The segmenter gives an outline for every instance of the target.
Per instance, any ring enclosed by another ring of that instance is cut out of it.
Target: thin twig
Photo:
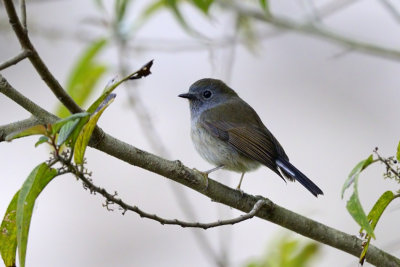
[[[21,23],[26,32],[27,32],[27,20],[26,9],[26,5],[25,0],[20,0],[20,5],[21,19]]]
[[[33,53],[29,50],[25,49],[17,55],[7,60],[0,64],[0,70],[6,69],[7,68],[18,63],[19,62],[30,56]]]
[[[164,225],[177,225],[186,228],[186,227],[207,229],[221,226],[226,225],[233,225],[252,218],[256,215],[263,206],[268,203],[263,199],[258,200],[255,204],[251,211],[247,213],[235,218],[208,223],[192,222],[188,222],[176,219],[166,219],[154,214],[147,213],[136,206],[133,206],[128,204],[119,198],[116,197],[116,194],[111,194],[104,189],[93,184],[83,173],[79,171],[77,167],[60,157],[60,161],[67,166],[70,172],[72,173],[84,183],[85,187],[89,189],[91,192],[95,192],[100,194],[107,199],[106,206],[112,203],[119,205],[122,209],[124,214],[128,210],[132,211],[140,215],[141,217],[150,219],[158,222]]]
[[[380,0],[379,2],[383,5],[388,12],[397,23],[400,23],[400,15],[399,11],[395,8],[395,6],[387,0]]]
[[[394,169],[393,168],[389,163],[389,159],[388,159],[381,157],[376,148],[374,151],[374,152],[377,156],[380,162],[381,160],[382,164],[383,162],[389,171],[390,170],[399,180],[400,178],[400,173]]]
[[[261,198],[237,191],[209,178],[207,190],[204,190],[204,179],[201,175],[177,161],[169,161],[147,152],[139,149],[117,139],[105,133],[100,128],[93,135],[89,145],[95,148],[130,164],[158,174],[188,187],[206,196],[215,201],[245,212],[250,212],[256,203]],[[267,204],[255,216],[277,224],[295,232],[353,255],[358,258],[361,252],[362,242],[359,238],[345,233],[303,216],[279,206],[266,199]],[[372,245],[371,244],[366,256],[366,260],[371,263],[376,265],[390,267],[400,266],[400,260],[392,255],[383,251]],[[44,117],[37,118],[43,121],[52,122],[53,117],[44,115]]]
[[[82,110],[70,96],[66,92],[57,80],[49,70],[39,55],[31,42],[27,32],[21,24],[17,14],[12,0],[3,0],[4,6],[6,10],[10,23],[19,41],[22,48],[33,52],[28,57],[37,72],[44,81],[63,105],[72,113],[82,112]]]
[[[169,157],[168,151],[162,141],[150,115],[141,98],[134,83],[127,82],[125,86],[130,106],[133,110],[138,119],[141,128],[150,146],[155,153],[164,157]],[[183,189],[170,181],[169,185],[175,197],[179,206],[188,219],[195,221],[197,217],[190,202],[190,200]],[[126,38],[122,37],[118,31],[115,35],[118,46],[118,65],[119,71],[123,77],[127,75],[128,71],[128,62],[125,60],[129,58],[127,51],[131,50],[127,46]],[[221,260],[213,249],[204,232],[195,231],[195,228],[192,232],[200,248],[204,251],[205,255],[213,261],[220,265]]]
[[[39,106],[29,99],[23,95],[10,85],[6,79],[0,74],[0,92],[12,100],[33,115],[38,118],[50,118],[54,121],[57,117]]]
[[[256,9],[245,6],[238,1],[234,1],[218,0],[218,2],[228,9],[230,9],[242,15],[256,19],[272,25],[278,28],[294,31],[322,38],[364,53],[382,57],[393,60],[400,61],[400,51],[395,49],[384,47],[378,45],[360,41],[341,35],[321,25],[317,25],[308,23],[299,23],[289,19],[270,15],[269,17],[264,13]]]

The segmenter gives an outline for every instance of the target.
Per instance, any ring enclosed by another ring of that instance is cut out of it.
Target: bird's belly
[[[203,159],[216,166],[224,165],[225,169],[226,169],[238,172],[245,172],[257,169],[261,164],[237,152],[235,148],[230,145],[226,142],[219,139],[211,135],[202,128],[200,127],[192,127],[191,134],[192,140],[196,149]]]

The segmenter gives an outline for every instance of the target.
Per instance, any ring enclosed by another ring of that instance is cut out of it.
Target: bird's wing
[[[233,123],[220,121],[218,122],[206,120],[201,122],[201,126],[214,136],[224,141],[225,141],[243,155],[260,163],[268,167],[280,175],[275,162],[278,155],[273,139],[266,133],[262,131],[256,126],[253,127],[237,125]]]

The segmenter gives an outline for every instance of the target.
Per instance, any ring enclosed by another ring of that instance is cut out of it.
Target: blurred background
[[[101,69],[97,83],[89,84],[93,89],[83,106],[87,107],[101,92],[107,82],[118,74],[132,72],[153,58],[152,75],[140,80],[132,81],[116,90],[117,98],[100,119],[99,126],[110,134],[137,147],[172,160],[180,159],[187,166],[203,170],[212,168],[196,152],[191,142],[188,102],[176,96],[186,92],[191,84],[200,78],[209,77],[222,79],[256,110],[264,122],[284,147],[292,163],[310,177],[326,194],[316,199],[298,183],[286,183],[265,167],[246,175],[241,188],[247,193],[268,197],[277,204],[347,233],[357,235],[359,228],[346,210],[346,199],[341,199],[341,188],[351,169],[377,146],[382,156],[395,155],[400,133],[399,115],[400,83],[399,56],[389,54],[385,57],[335,42],[297,31],[289,31],[239,14],[237,9],[229,5],[214,4],[205,12],[185,1],[178,1],[176,9],[166,6],[167,1],[127,1],[126,10],[114,1],[61,1],[27,1],[28,27],[33,43],[51,71],[65,88],[80,87],[71,81],[78,63],[87,50],[97,46],[92,62]],[[282,260],[286,245],[295,244],[296,251],[310,249],[311,255],[304,266],[357,266],[357,258],[330,247],[314,245],[309,240],[273,224],[256,218],[236,225],[203,230],[161,225],[130,212],[122,216],[117,206],[112,212],[103,207],[104,199],[85,190],[73,176],[61,176],[49,184],[36,202],[31,224],[27,257],[27,266],[286,266],[263,261]],[[207,222],[239,216],[240,212],[212,202],[204,196],[155,174],[127,164],[103,153],[89,148],[86,155],[94,183],[118,194],[126,202],[163,217],[194,221]],[[327,30],[356,41],[394,49],[400,46],[400,5],[394,1],[361,0],[357,1],[280,0],[269,2],[270,13],[302,25],[318,25],[318,29]],[[0,142],[0,216],[4,214],[10,200],[34,167],[48,158],[50,150],[44,146],[34,148],[37,137],[28,137],[8,143]],[[16,89],[49,111],[63,113],[57,100],[27,60],[0,72]],[[397,233],[400,220],[400,205],[397,200],[386,210],[376,229],[373,244],[395,256],[400,257],[400,238]],[[359,195],[365,210],[369,211],[376,200],[385,190],[397,188],[395,182],[382,179],[383,165],[373,165],[360,179]],[[20,52],[20,46],[8,23],[4,8],[0,4],[0,62]],[[4,96],[0,94],[0,125],[29,117],[28,113]],[[241,175],[222,170],[209,176],[234,188]],[[264,13],[258,1],[245,1],[245,6]]]

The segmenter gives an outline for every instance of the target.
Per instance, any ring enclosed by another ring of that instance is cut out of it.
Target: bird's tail
[[[317,197],[319,194],[323,195],[323,193],[321,189],[308,178],[300,171],[287,160],[282,158],[280,158],[276,160],[277,167],[278,166],[281,170],[282,172],[288,179],[293,180],[297,180],[315,196]]]

